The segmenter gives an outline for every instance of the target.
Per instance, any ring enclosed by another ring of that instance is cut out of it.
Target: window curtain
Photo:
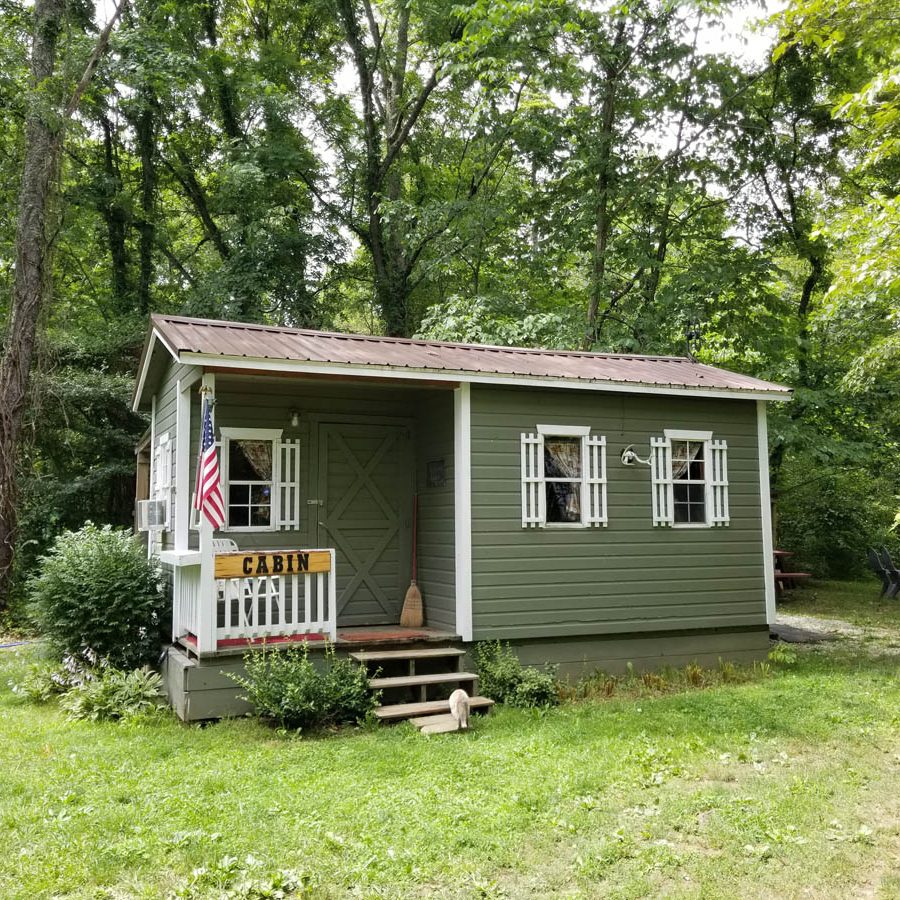
[[[577,438],[560,439],[554,438],[545,440],[545,478],[568,478],[577,479],[581,477],[581,440]]]
[[[675,480],[686,478],[690,463],[697,459],[701,456],[703,448],[703,442],[687,441],[675,443],[672,464],[672,475]]]

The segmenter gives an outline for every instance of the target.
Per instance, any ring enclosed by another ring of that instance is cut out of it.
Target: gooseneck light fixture
[[[634,449],[634,445],[628,445],[622,452],[620,457],[623,465],[627,466],[631,466],[637,463],[648,466],[651,466],[651,459],[649,454],[647,458],[641,458]]]

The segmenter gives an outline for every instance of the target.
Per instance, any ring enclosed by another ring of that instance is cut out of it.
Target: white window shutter
[[[585,523],[589,526],[607,526],[606,477],[606,443],[605,436],[597,435],[590,435],[585,438],[584,451],[587,478],[586,482],[587,490]]]
[[[297,530],[300,526],[300,440],[275,440],[274,509],[276,520],[276,528],[280,530]]]
[[[542,488],[543,462],[541,453],[542,441],[540,435],[521,433],[521,478],[522,500],[522,527],[537,527],[543,522],[542,509],[543,492]]]
[[[653,526],[672,526],[674,522],[674,513],[671,440],[667,438],[651,437],[650,441],[651,451],[652,511]]]
[[[170,530],[174,529],[176,500],[175,499],[176,492],[175,477],[175,441],[169,440],[164,451],[165,458],[166,484],[164,496],[167,506],[166,530]]]
[[[159,499],[162,474],[161,468],[163,455],[162,452],[163,445],[158,440],[156,444],[153,448],[151,471],[150,499]]]
[[[713,440],[709,442],[710,452],[710,489],[712,508],[711,507],[710,523],[715,526],[724,526],[730,523],[728,494],[727,453],[727,443],[723,440]]]

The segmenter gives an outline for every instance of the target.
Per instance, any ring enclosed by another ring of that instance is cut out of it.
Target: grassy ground
[[[841,619],[861,627],[874,629],[878,632],[886,628],[900,633],[900,597],[891,600],[879,598],[880,582],[873,577],[857,582],[813,582],[809,586],[791,592],[780,606],[781,611],[790,614],[810,615],[819,617]]]
[[[793,608],[874,623],[887,638],[862,644],[851,639],[798,650],[795,664],[776,663],[746,682],[673,692],[663,684],[615,686],[611,698],[570,704],[545,714],[500,709],[468,734],[423,738],[405,726],[316,739],[286,739],[245,719],[198,729],[167,720],[141,727],[68,723],[56,707],[25,705],[6,689],[7,676],[22,662],[14,650],[0,653],[0,897],[153,898],[170,895],[210,897],[216,884],[233,883],[245,871],[271,872],[284,867],[303,874],[316,897],[570,897],[900,897],[900,659],[888,644],[900,644],[900,618],[895,609],[868,608],[871,584],[820,587]]]

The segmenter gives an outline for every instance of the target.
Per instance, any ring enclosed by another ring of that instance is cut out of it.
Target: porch
[[[461,566],[469,563],[455,551],[468,527],[468,484],[459,480],[455,461],[468,432],[468,389],[448,382],[422,388],[395,381],[236,373],[189,368],[179,370],[170,417],[154,407],[151,443],[171,454],[171,526],[158,535],[155,549],[169,574],[173,601],[172,640],[196,658],[239,655],[252,646],[334,643],[341,647],[404,645],[472,638],[468,600],[457,590]],[[194,521],[191,504],[198,447],[201,386],[213,399],[228,522],[215,535],[206,521]],[[418,497],[418,582],[425,597],[425,626],[411,630],[399,629],[399,615],[411,575],[414,495]]]

